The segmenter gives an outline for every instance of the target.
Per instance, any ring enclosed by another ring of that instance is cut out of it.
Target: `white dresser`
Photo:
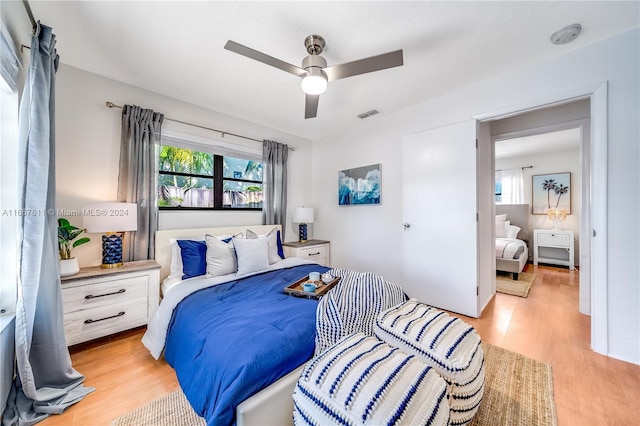
[[[542,263],[566,266],[571,270],[575,270],[574,259],[574,236],[573,231],[567,230],[534,229],[533,242],[534,249],[533,264],[537,266],[539,262]]]
[[[283,249],[286,258],[291,257],[297,257],[312,260],[317,262],[324,266],[330,266],[330,242],[323,240],[308,240],[307,243],[291,242],[283,243]]]
[[[96,267],[81,268],[79,274],[61,278],[64,315],[64,326],[66,339],[69,346],[147,324],[159,304],[159,281],[160,265],[153,260],[126,262],[122,267],[107,269]]]

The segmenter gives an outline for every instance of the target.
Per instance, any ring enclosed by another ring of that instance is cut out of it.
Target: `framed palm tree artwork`
[[[532,176],[532,214],[546,215],[550,209],[562,210],[566,210],[567,214],[571,214],[571,173],[569,172],[551,174],[537,175]]]

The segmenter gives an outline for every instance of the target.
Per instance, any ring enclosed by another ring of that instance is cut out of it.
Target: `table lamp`
[[[102,237],[102,268],[115,268],[123,265],[122,256],[122,240],[125,231],[137,231],[137,204],[130,203],[106,202],[104,203],[91,203],[84,206],[83,224],[87,233],[106,233]]]
[[[554,228],[552,229],[560,229],[559,225],[559,221],[560,222],[566,221],[567,217],[567,210],[565,209],[548,209],[548,220],[554,222]]]
[[[294,208],[293,217],[293,222],[299,224],[299,243],[307,243],[307,223],[313,223],[314,215],[313,208],[302,207]]]

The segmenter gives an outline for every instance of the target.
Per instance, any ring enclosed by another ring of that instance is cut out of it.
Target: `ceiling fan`
[[[325,47],[325,41],[320,35],[309,35],[304,39],[304,44],[309,55],[303,59],[301,68],[230,40],[229,39],[223,48],[274,67],[290,73],[302,78],[301,85],[305,94],[305,119],[316,117],[319,99],[319,95],[327,89],[327,82],[335,80],[403,65],[403,50],[398,50],[371,57],[328,67],[325,59],[320,55]]]

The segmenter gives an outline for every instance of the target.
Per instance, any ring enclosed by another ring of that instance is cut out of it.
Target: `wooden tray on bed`
[[[303,290],[303,284],[307,282],[312,282],[309,280],[309,276],[305,276],[292,284],[284,288],[284,293],[290,295],[298,297],[305,297],[309,298],[318,299],[324,295],[340,281],[341,277],[336,277],[330,282],[326,284],[322,281],[318,281],[314,282],[317,287],[315,292],[308,292]]]

